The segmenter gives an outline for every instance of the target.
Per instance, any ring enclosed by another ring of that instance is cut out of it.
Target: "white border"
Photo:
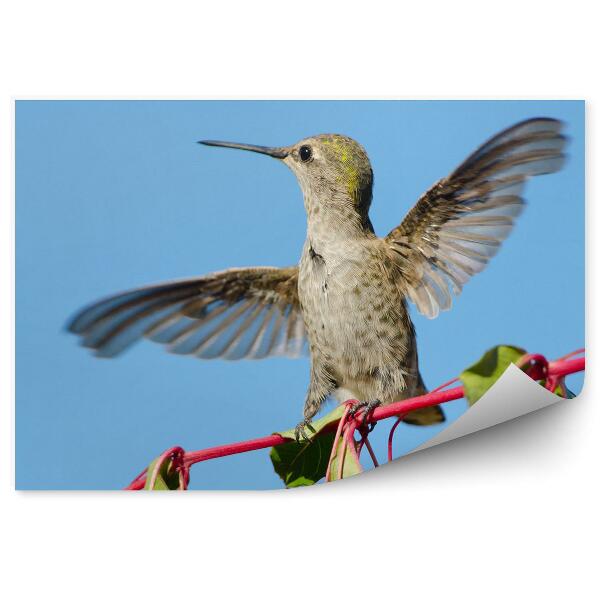
[[[587,98],[589,137],[598,132],[593,110],[598,98],[596,21],[583,1],[558,4],[506,0],[495,4],[458,1],[441,3],[319,2],[172,2],[32,2],[4,3],[0,10],[1,160],[2,326],[2,474],[1,539],[4,593],[11,598],[150,598],[181,593],[217,597],[305,598],[342,595],[485,598],[527,597],[590,597],[598,589],[594,551],[598,542],[598,476],[600,396],[596,376],[588,368],[585,392],[577,399],[411,457],[347,482],[292,492],[216,493],[142,496],[113,493],[14,493],[11,471],[12,445],[12,177],[12,99],[16,97],[293,98]],[[597,163],[589,141],[588,266],[598,257],[598,216],[593,190]],[[589,341],[598,338],[598,325],[588,310]],[[589,294],[597,292],[597,279],[587,267]],[[594,345],[589,343],[588,362],[594,364]]]

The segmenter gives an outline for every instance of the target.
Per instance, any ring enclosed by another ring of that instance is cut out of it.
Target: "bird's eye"
[[[307,162],[311,160],[313,155],[311,147],[307,145],[304,145],[300,147],[299,151],[299,155],[302,162]]]

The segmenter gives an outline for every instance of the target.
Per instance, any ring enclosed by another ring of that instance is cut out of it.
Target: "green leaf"
[[[460,378],[463,384],[465,392],[465,396],[470,406],[479,400],[492,386],[500,377],[511,363],[516,363],[527,352],[519,347],[500,345],[489,350],[483,355],[481,359],[461,373]]]
[[[291,488],[301,486],[312,485],[325,476],[326,470],[334,440],[335,432],[327,432],[313,439],[312,443],[305,442],[299,443],[293,442],[273,447],[270,453],[270,457],[276,472],[282,480],[286,487]]]
[[[150,487],[150,482],[153,471],[159,458],[156,458],[149,466],[147,470],[146,483],[144,489],[147,490],[163,491],[170,490],[179,490],[179,474],[174,468],[172,459],[164,460],[159,470],[153,487]]]
[[[340,478],[338,477],[340,466],[340,461],[343,456],[343,467],[342,478],[344,479],[362,472],[362,467],[358,461],[354,457],[348,448],[346,448],[345,456],[343,453],[343,445],[344,447],[343,439],[340,437],[335,455],[331,462],[331,480],[336,480]]]
[[[323,417],[311,423],[312,431],[307,428],[306,433],[311,441],[296,442],[294,428],[278,434],[293,441],[272,448],[270,454],[274,469],[288,488],[313,485],[325,476],[335,437],[335,430],[322,431],[333,423],[338,422],[344,413],[345,406],[341,405]],[[344,461],[343,477],[349,477],[363,470],[360,465],[347,449]],[[342,441],[340,440],[336,457],[332,464],[332,479],[337,479]]]

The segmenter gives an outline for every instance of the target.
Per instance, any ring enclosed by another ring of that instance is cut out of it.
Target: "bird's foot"
[[[297,443],[300,443],[300,439],[301,437],[304,441],[311,442],[311,440],[306,431],[308,428],[312,433],[316,433],[315,429],[312,427],[310,419],[305,419],[299,423],[295,428],[295,438]]]
[[[362,420],[360,426],[361,428],[365,426],[367,420],[370,415],[375,409],[381,405],[381,401],[377,399],[369,401],[361,401],[353,405],[348,412],[348,418],[355,418],[357,413],[360,412],[362,413]],[[369,433],[375,428],[376,423],[371,423],[369,427]]]

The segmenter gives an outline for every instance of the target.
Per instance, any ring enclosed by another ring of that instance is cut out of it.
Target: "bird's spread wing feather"
[[[296,357],[306,350],[306,335],[298,298],[298,267],[282,268],[258,267],[226,270],[201,277],[170,282],[136,289],[101,300],[81,310],[67,326],[70,331],[81,336],[83,345],[95,350],[99,357],[114,357],[142,337],[164,344],[174,353],[195,355],[201,358],[222,358],[234,360],[245,358],[262,358],[274,355]]]
[[[470,277],[484,269],[488,261],[497,251],[502,241],[507,237],[523,207],[522,191],[526,180],[532,176],[554,172],[560,169],[565,158],[562,152],[566,139],[560,134],[561,122],[553,119],[537,118],[522,122],[500,133],[481,146],[447,177],[436,184],[421,197],[400,225],[389,233],[385,238],[404,278],[408,294],[421,313],[430,318],[436,317],[440,311],[450,308],[452,300],[451,291],[457,296]]]

